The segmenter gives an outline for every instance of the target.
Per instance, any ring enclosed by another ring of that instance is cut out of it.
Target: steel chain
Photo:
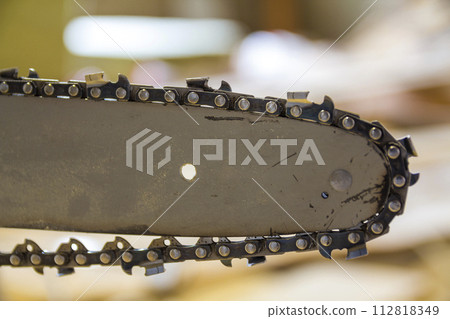
[[[85,81],[60,82],[56,80],[42,79],[31,69],[28,77],[18,77],[17,69],[0,70],[0,95],[23,95],[47,98],[77,98],[97,100],[112,99],[120,101],[144,102],[198,106],[206,106],[240,112],[254,112],[263,113],[268,116],[279,116],[302,120],[313,121],[323,125],[331,125],[363,137],[375,145],[382,153],[389,168],[389,193],[386,201],[378,213],[351,229],[344,229],[327,232],[302,233],[288,236],[262,237],[250,237],[243,241],[231,241],[224,237],[216,242],[210,237],[200,238],[196,245],[182,245],[173,237],[163,237],[153,240],[148,249],[135,249],[122,237],[116,237],[114,241],[106,243],[101,251],[89,251],[82,243],[75,239],[61,245],[55,253],[42,250],[34,241],[27,240],[22,244],[16,246],[11,253],[0,253],[0,266],[25,267],[32,267],[41,274],[44,267],[56,267],[60,275],[73,273],[75,267],[88,267],[94,265],[120,265],[125,272],[130,274],[134,265],[146,268],[146,276],[164,271],[163,263],[178,262],[189,260],[220,260],[229,267],[233,258],[247,258],[250,265],[264,262],[267,255],[279,255],[287,252],[318,250],[325,258],[331,258],[331,252],[335,249],[348,249],[347,259],[359,257],[367,254],[365,243],[388,232],[390,223],[395,216],[403,213],[408,185],[412,185],[418,180],[418,174],[411,174],[408,169],[408,157],[417,155],[409,136],[398,141],[378,122],[368,122],[360,119],[358,115],[335,109],[332,101],[327,95],[321,105],[307,101],[307,93],[299,92],[288,92],[287,100],[272,97],[258,98],[251,95],[232,92],[229,84],[223,80],[220,89],[214,90],[208,86],[208,78],[197,78],[187,79],[187,87],[172,87],[156,88],[152,86],[132,84],[121,74],[117,82],[104,81],[102,73],[87,75]]]

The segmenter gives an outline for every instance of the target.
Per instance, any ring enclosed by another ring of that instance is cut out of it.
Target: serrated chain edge
[[[250,237],[245,240],[231,241],[224,236],[215,242],[212,237],[201,237],[195,245],[182,245],[174,237],[166,236],[153,240],[147,249],[135,249],[123,237],[116,237],[114,241],[106,243],[101,251],[89,251],[82,243],[75,239],[61,245],[55,253],[42,250],[34,241],[28,239],[22,244],[17,245],[11,253],[0,253],[0,266],[25,267],[32,267],[39,273],[43,273],[43,267],[57,267],[59,274],[68,274],[73,272],[74,267],[88,267],[92,265],[120,265],[125,272],[129,274],[134,266],[145,267],[147,275],[164,271],[163,263],[178,262],[189,260],[221,260],[226,266],[234,258],[248,258],[251,265],[263,262],[266,255],[276,255],[294,251],[305,251],[318,250],[325,258],[331,258],[331,252],[336,249],[348,249],[347,259],[359,257],[367,254],[365,243],[388,232],[390,223],[394,217],[403,213],[408,188],[418,180],[418,174],[411,174],[408,169],[408,158],[417,155],[409,135],[397,141],[379,122],[368,122],[360,119],[358,115],[334,108],[332,100],[327,95],[321,105],[307,101],[307,92],[288,92],[287,99],[277,99],[272,97],[258,98],[251,95],[232,92],[229,84],[224,81],[218,91],[208,87],[208,78],[195,78],[187,79],[187,87],[171,87],[157,88],[147,85],[131,84],[125,76],[120,75],[117,82],[104,81],[102,72],[86,76],[87,81],[77,81],[61,82],[55,80],[39,78],[34,70],[30,70],[29,77],[17,77],[17,69],[0,70],[0,95],[21,95],[45,98],[77,98],[95,100],[115,99],[119,101],[142,102],[196,106],[206,106],[240,112],[255,112],[270,117],[279,116],[333,126],[353,134],[361,136],[375,145],[383,155],[388,168],[388,193],[383,207],[374,215],[353,228],[336,231],[292,234],[288,236],[272,236]]]

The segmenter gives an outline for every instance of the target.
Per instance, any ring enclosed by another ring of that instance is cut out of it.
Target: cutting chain
[[[124,75],[119,75],[117,82],[104,81],[102,73],[86,75],[86,81],[60,82],[56,80],[38,78],[38,74],[31,68],[28,77],[19,77],[17,68],[0,71],[0,95],[22,95],[38,98],[72,98],[99,100],[113,100],[140,103],[144,102],[210,107],[239,112],[254,112],[273,117],[287,117],[293,120],[308,121],[340,128],[351,134],[359,135],[375,145],[383,154],[388,168],[389,187],[387,199],[382,208],[373,216],[350,229],[342,229],[325,232],[307,232],[289,235],[249,237],[244,240],[232,241],[225,237],[219,237],[217,241],[210,237],[201,237],[195,245],[183,245],[174,236],[163,236],[152,241],[147,249],[136,249],[124,238],[116,237],[114,241],[106,243],[101,251],[90,251],[80,241],[73,239],[60,245],[56,252],[43,251],[34,241],[28,239],[22,244],[17,245],[11,253],[0,253],[0,266],[31,267],[42,275],[44,267],[56,267],[60,275],[73,273],[75,267],[103,266],[120,265],[127,274],[131,274],[133,266],[145,267],[147,276],[164,272],[164,263],[179,262],[190,260],[220,260],[225,266],[231,266],[232,258],[247,258],[249,265],[254,265],[265,261],[265,256],[294,252],[317,250],[326,258],[331,258],[332,251],[336,249],[348,249],[347,259],[367,255],[366,242],[387,233],[394,217],[403,213],[408,185],[413,185],[418,179],[419,174],[411,174],[408,169],[408,157],[417,155],[409,136],[398,141],[378,122],[368,122],[361,119],[355,114],[336,109],[330,98],[326,96],[322,104],[316,104],[307,100],[308,92],[289,92],[286,99],[279,99],[272,97],[258,98],[251,95],[232,92],[229,83],[222,81],[220,88],[216,90],[208,86],[208,78],[195,78],[187,79],[187,87],[172,87],[156,88],[152,86],[131,84]]]

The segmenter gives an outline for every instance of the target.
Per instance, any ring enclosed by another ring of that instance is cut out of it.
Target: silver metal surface
[[[133,258],[133,254],[131,252],[127,251],[125,252],[124,252],[122,256],[122,260],[127,263],[128,263],[132,262]]]
[[[372,127],[369,131],[369,136],[374,140],[379,140],[382,136],[382,132],[379,128],[375,127]]]
[[[145,89],[140,89],[142,90],[139,90],[138,94],[138,98],[142,101],[146,101],[148,100],[150,96],[149,92]]]
[[[151,250],[147,253],[147,259],[152,262],[156,261],[158,259],[158,255],[155,251]]]
[[[54,256],[54,260],[55,264],[59,265],[60,266],[64,265],[66,261],[66,259],[63,255],[59,254],[58,254]]]
[[[23,92],[26,94],[31,94],[33,91],[33,85],[29,82],[28,82],[24,84],[23,87]]]
[[[9,85],[5,82],[1,82],[3,83],[0,83],[0,93],[4,94],[8,93],[9,89]]]
[[[197,249],[196,247],[195,253],[198,258],[205,258],[207,255],[207,251],[206,249],[202,247],[198,247]]]
[[[266,111],[270,114],[272,114],[276,112],[278,108],[277,103],[273,101],[270,101],[266,103]]]
[[[112,258],[110,254],[106,253],[102,253],[100,256],[100,261],[104,264],[109,264],[111,262]]]
[[[378,234],[377,235],[382,233],[384,228],[383,225],[383,224],[376,222],[371,225],[371,230],[374,234]]]
[[[254,254],[256,252],[257,248],[255,244],[251,243],[247,243],[245,246],[245,251],[249,254]]]
[[[398,200],[393,200],[389,202],[388,207],[390,211],[395,213],[399,211],[400,211],[401,207],[401,202]]]
[[[301,238],[296,241],[296,246],[299,250],[303,250],[307,248],[308,243],[307,240]]]
[[[9,259],[10,263],[14,266],[16,266],[20,265],[21,261],[21,258],[18,256],[14,254],[12,254]]]
[[[195,92],[190,92],[187,97],[188,102],[192,104],[196,104],[199,100],[199,95]]]
[[[360,240],[360,235],[357,233],[356,233],[353,232],[348,235],[348,241],[353,244],[355,244],[359,242]]]
[[[330,246],[332,242],[332,238],[330,236],[326,235],[322,235],[320,238],[320,244],[323,246]]]
[[[243,98],[239,100],[238,105],[239,108],[244,111],[249,109],[250,105],[250,104],[249,100],[248,100],[244,98]]]
[[[331,116],[329,112],[325,110],[321,110],[319,113],[318,117],[321,122],[326,122],[330,119],[330,115]]]
[[[333,188],[334,189],[339,192],[344,192],[348,190],[351,187],[352,183],[352,175],[347,171],[343,169],[338,169],[333,172],[330,177],[330,184]]]
[[[225,245],[221,245],[218,250],[219,254],[223,257],[227,257],[230,253],[231,252],[229,247]]]
[[[355,124],[355,120],[351,117],[347,117],[349,116],[345,117],[342,121],[342,124],[344,128],[349,130],[353,128]]]
[[[175,101],[176,96],[175,92],[174,92],[170,90],[169,90],[165,92],[164,97],[166,101],[170,103]]]
[[[226,98],[222,95],[217,95],[214,100],[216,106],[220,107],[224,106],[226,102]]]
[[[101,89],[98,87],[94,87],[90,89],[90,93],[93,98],[99,98],[101,95]]]
[[[180,250],[175,248],[176,249],[171,249],[169,252],[170,257],[175,260],[179,259],[181,257],[181,253]]]
[[[70,96],[74,97],[78,95],[79,91],[79,89],[76,84],[72,85],[68,88],[68,92]]]
[[[294,106],[290,109],[291,115],[295,117],[299,117],[302,113],[302,109],[298,106],[296,105]]]
[[[44,85],[44,93],[49,96],[53,95],[55,89],[54,88],[52,84],[51,83]]]
[[[400,188],[404,186],[406,182],[406,178],[404,176],[400,175],[396,175],[393,180],[393,183],[395,186]]]
[[[42,260],[40,256],[36,254],[32,254],[30,258],[31,263],[34,265],[38,265],[40,264]]]
[[[275,253],[279,251],[281,247],[279,242],[275,241],[270,241],[268,247],[270,251]]]
[[[85,255],[81,254],[77,254],[75,257],[75,260],[77,264],[82,265],[86,264],[87,260],[87,257]]]
[[[126,97],[127,93],[127,92],[124,88],[120,87],[116,89],[116,97],[119,99],[124,99]]]
[[[390,146],[388,150],[388,154],[389,158],[393,159],[397,159],[400,154],[400,149],[396,146]]]

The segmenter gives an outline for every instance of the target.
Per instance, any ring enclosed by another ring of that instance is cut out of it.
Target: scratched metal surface
[[[222,110],[187,107],[190,114],[200,123],[199,127],[175,105],[170,105],[55,99],[21,97],[0,96],[0,210],[0,226],[76,231],[139,234],[148,228],[180,195],[192,183],[181,178],[180,167],[185,163],[192,163],[192,138],[209,138],[224,139],[224,161],[206,161],[203,156],[197,169],[199,181],[149,230],[148,234],[191,236],[250,236],[294,233],[303,231],[251,179],[257,180],[308,232],[350,227],[375,214],[385,200],[382,190],[387,174],[385,163],[378,150],[363,138],[333,127],[283,118],[264,117],[254,125],[250,125],[259,115]],[[125,141],[145,128],[171,136],[172,160],[152,176],[125,166]],[[309,161],[300,166],[293,165],[306,138],[314,140],[326,164],[319,167],[315,161]],[[253,158],[249,165],[239,165],[248,154],[239,138],[248,138],[254,145],[259,138],[267,140],[259,152],[268,165],[256,165]],[[331,186],[329,180],[331,172],[343,168],[352,174],[352,186],[346,192],[337,192]],[[289,150],[288,166],[279,165],[280,157],[279,147],[269,146],[269,140],[274,138],[297,138],[299,146]],[[237,139],[237,165],[228,165],[228,139]],[[205,148],[204,153],[213,153],[215,149]],[[321,198],[324,191],[330,195],[327,199]]]

